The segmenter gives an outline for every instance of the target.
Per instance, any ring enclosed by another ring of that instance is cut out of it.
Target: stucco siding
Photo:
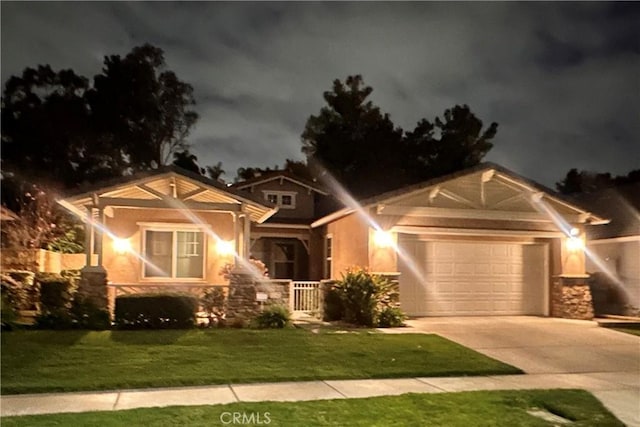
[[[350,214],[328,225],[327,229],[327,233],[332,236],[332,267],[331,278],[340,278],[342,273],[349,268],[355,266],[368,267],[368,245],[369,229],[368,225],[354,214]]]
[[[192,225],[193,223],[177,210],[161,209],[154,210],[146,209],[114,209],[114,216],[105,218],[106,227],[117,237],[129,239],[131,247],[131,253],[117,253],[114,248],[112,239],[105,235],[103,243],[103,264],[108,274],[108,280],[114,283],[133,283],[165,281],[177,283],[187,280],[179,279],[143,279],[143,262],[136,254],[142,254],[143,244],[142,226],[138,223],[164,223],[175,224],[177,228],[181,225]],[[221,284],[226,281],[219,273],[226,262],[232,262],[232,256],[221,257],[217,252],[215,238],[204,233],[206,243],[204,277],[200,282],[217,284]],[[230,241],[234,239],[234,227],[232,215],[224,213],[191,212],[204,223],[210,225],[212,231],[217,234],[220,239]]]
[[[614,275],[623,283],[631,304],[636,307],[640,307],[640,238],[634,241],[618,242],[593,241],[588,243],[588,248],[593,255],[597,257],[598,262],[587,256],[587,271],[591,273],[596,272],[605,272],[605,270]]]

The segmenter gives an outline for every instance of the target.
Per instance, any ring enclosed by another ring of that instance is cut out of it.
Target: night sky
[[[135,46],[148,42],[163,49],[168,67],[194,87],[200,119],[189,138],[202,166],[222,161],[226,180],[232,180],[239,166],[274,166],[289,158],[302,159],[300,136],[309,115],[318,113],[323,104],[322,94],[336,78],[344,79],[348,74],[361,74],[374,91],[371,100],[407,131],[412,129],[420,118],[432,119],[454,105],[466,103],[484,123],[499,122],[498,133],[488,159],[551,187],[572,167],[621,174],[640,167],[640,3],[474,3],[111,3],[1,2],[1,69],[3,82],[26,67],[48,63],[55,69],[70,68],[89,78],[100,71],[104,54],[126,54]]]

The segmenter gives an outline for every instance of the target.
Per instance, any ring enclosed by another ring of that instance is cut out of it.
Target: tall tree
[[[405,133],[406,162],[409,176],[412,181],[419,181],[439,176],[470,167],[479,163],[493,146],[490,141],[494,138],[497,132],[497,123],[493,123],[483,132],[483,122],[475,116],[467,105],[457,105],[445,111],[442,119],[436,117],[434,125],[424,118],[418,123],[414,131]]]
[[[325,168],[353,194],[359,197],[367,196],[469,167],[479,163],[492,147],[491,139],[495,137],[498,125],[494,122],[483,132],[483,124],[466,105],[457,105],[445,111],[442,119],[436,117],[434,121],[420,120],[413,131],[405,133],[393,124],[388,114],[384,114],[368,98],[374,89],[365,85],[361,76],[348,76],[345,83],[335,79],[332,90],[324,93],[326,104],[317,116],[310,116],[302,136],[302,151],[306,154],[308,163],[312,167],[319,165]]]
[[[85,150],[89,140],[89,129],[87,125],[89,113],[84,97],[89,84],[87,79],[76,74],[71,70],[54,71],[48,66],[39,66],[35,68],[26,68],[20,76],[13,76],[6,82],[2,100],[2,167],[3,175],[15,175],[19,178],[26,178],[37,181],[46,179],[64,186],[72,185],[79,179],[77,165],[97,153],[95,149],[91,154]]]
[[[123,58],[118,55],[106,56],[102,74],[95,76],[93,88],[87,92],[88,103],[94,115],[94,124],[98,130],[104,144],[121,146],[123,154],[129,159],[130,167],[135,170],[151,169],[170,162],[174,153],[189,149],[186,137],[199,116],[191,109],[195,104],[192,86],[178,79],[174,72],[167,70],[162,49],[146,44],[135,48]]]
[[[556,183],[556,189],[561,193],[565,194],[590,193],[609,188],[633,183],[640,182],[640,169],[632,170],[626,175],[622,175],[614,176],[610,173],[600,173],[573,168],[567,172],[563,180]]]
[[[327,104],[318,115],[309,116],[302,136],[303,150],[309,164],[313,166],[320,165],[325,168],[339,181],[346,185],[351,192],[358,196],[365,196],[392,188],[405,181],[401,156],[402,150],[398,149],[402,141],[402,130],[394,125],[388,114],[384,114],[368,99],[374,89],[365,85],[360,75],[348,76],[344,83],[337,79],[333,83],[333,90],[324,92],[323,97]]]
[[[13,76],[6,82],[2,99],[2,175],[58,187],[73,187],[85,181],[91,182],[140,170],[151,169],[170,162],[174,153],[188,150],[187,136],[198,115],[191,109],[195,103],[191,86],[179,80],[173,72],[166,69],[162,50],[148,44],[134,49],[123,58],[116,56],[105,57],[103,72],[95,76],[92,85],[87,78],[78,75],[71,70],[53,71],[48,65],[25,69],[21,76]]]

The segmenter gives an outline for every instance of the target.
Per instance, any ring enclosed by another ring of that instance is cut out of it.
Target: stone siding
[[[238,269],[231,272],[229,283],[229,291],[227,304],[226,319],[227,325],[232,326],[248,326],[251,320],[258,316],[267,307],[274,305],[279,305],[284,306],[290,309],[290,292],[291,282],[287,280],[265,280],[256,276],[245,270]],[[266,294],[267,298],[265,301],[258,301],[257,294]]]
[[[594,318],[594,313],[592,297],[589,286],[586,278],[578,278],[558,277],[554,280],[552,292],[552,316],[571,319],[590,320]]]

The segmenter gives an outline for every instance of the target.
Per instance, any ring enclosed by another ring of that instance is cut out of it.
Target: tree
[[[152,169],[168,163],[175,152],[188,150],[186,137],[199,116],[189,108],[195,105],[192,86],[178,79],[174,72],[167,70],[162,49],[146,44],[135,48],[122,59],[119,55],[105,56],[103,72],[95,77],[93,88],[87,92],[87,99],[93,113],[94,123],[100,134],[101,142],[121,147],[123,155],[129,158],[129,166],[134,170]]]
[[[187,150],[179,152],[173,153],[174,160],[173,165],[180,167],[180,168],[194,172],[198,174],[204,175],[205,170],[198,165],[197,160],[197,156],[191,153]]]
[[[470,167],[480,162],[492,147],[491,141],[497,133],[497,124],[493,123],[483,132],[483,123],[471,111],[467,105],[457,105],[445,111],[442,120],[438,117],[432,122],[422,118],[412,132],[405,132],[394,125],[388,114],[383,114],[368,98],[374,89],[365,85],[361,76],[348,76],[345,83],[335,79],[332,91],[324,92],[324,99],[328,105],[322,108],[319,115],[309,117],[302,135],[302,151],[307,157],[307,163],[313,168],[319,166],[325,168],[355,196],[364,197]]]
[[[275,165],[273,169],[270,167],[263,168],[257,167],[242,167],[237,169],[237,175],[234,182],[237,182],[253,178],[270,172],[279,171],[286,172],[297,177],[311,181],[315,180],[315,174],[311,167],[305,161],[298,161],[291,159],[286,159],[283,166]]]
[[[222,162],[219,162],[214,165],[211,165],[205,166],[205,173],[210,179],[215,180],[222,180],[221,176],[225,174],[224,168],[223,170],[222,167]]]
[[[405,181],[401,156],[402,130],[394,126],[388,114],[384,114],[368,99],[373,89],[365,85],[361,75],[348,76],[344,83],[337,79],[333,83],[333,90],[324,92],[323,97],[328,105],[322,108],[318,115],[309,117],[302,135],[303,152],[307,157],[307,163],[313,167],[320,166],[325,168],[339,181],[357,196],[364,196],[390,189]]]
[[[105,57],[103,72],[95,76],[92,85],[87,78],[78,75],[71,70],[53,71],[49,65],[25,69],[21,76],[13,76],[6,82],[2,99],[2,174],[39,183],[47,182],[47,186],[72,188],[86,181],[93,182],[137,171],[155,168],[170,161],[174,153],[187,150],[189,145],[186,139],[198,116],[191,109],[195,103],[191,86],[179,80],[173,72],[166,69],[162,50],[147,44],[135,48],[123,58],[117,55]]]
[[[556,187],[557,191],[563,194],[590,193],[606,189],[632,183],[640,182],[640,169],[632,170],[626,175],[612,176],[611,173],[601,173],[583,170],[579,171],[573,167],[566,175],[564,179],[556,183]]]
[[[493,123],[483,132],[483,123],[471,111],[467,105],[461,106],[457,105],[443,113],[444,121],[436,116],[435,125],[424,119],[419,122],[413,132],[406,133],[405,138],[407,153],[406,158],[408,173],[412,182],[420,181],[447,174],[473,166],[479,163],[493,146],[490,141],[497,134],[497,124]]]
[[[89,139],[89,130],[87,126],[89,112],[84,97],[89,85],[87,79],[77,75],[71,70],[54,71],[48,66],[39,66],[35,68],[26,68],[20,76],[12,76],[5,85],[2,100],[2,167],[3,175],[12,174],[35,181],[49,180],[62,186],[71,186],[80,179],[76,167],[94,155],[98,155],[97,150],[89,151],[85,150]]]

